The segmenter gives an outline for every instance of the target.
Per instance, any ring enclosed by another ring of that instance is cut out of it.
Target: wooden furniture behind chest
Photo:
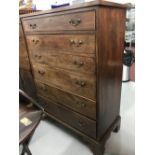
[[[19,82],[20,89],[24,90],[26,92],[30,95],[34,97],[35,95],[35,87],[33,79],[30,65],[29,58],[26,45],[25,40],[24,34],[21,22],[19,22],[19,74],[20,84]]]
[[[25,32],[28,49],[29,54],[36,86],[38,99],[41,104],[44,103],[46,114],[71,129],[86,140],[90,145],[95,155],[101,155],[104,150],[104,145],[112,130],[118,130],[120,125],[120,118],[119,114],[121,91],[122,65],[122,56],[124,48],[125,11],[125,6],[114,3],[100,1],[96,1],[78,5],[22,16],[22,24]]]

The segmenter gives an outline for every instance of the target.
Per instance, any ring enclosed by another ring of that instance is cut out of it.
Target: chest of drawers
[[[122,66],[122,58],[124,47],[125,12],[125,6],[114,3],[102,1],[96,1],[78,5],[32,14],[21,16],[22,23],[25,33],[26,40],[35,83],[37,92],[38,100],[41,104],[44,103],[45,112],[52,118],[74,131],[90,144],[91,148],[95,155],[101,155],[104,150],[104,145],[107,139],[110,135],[111,131],[120,129],[120,118],[119,114],[121,90]]]

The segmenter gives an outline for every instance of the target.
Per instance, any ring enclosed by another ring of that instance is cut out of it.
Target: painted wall
[[[40,10],[46,10],[51,9],[51,4],[53,4],[57,2],[60,3],[66,2],[70,2],[73,0],[33,0],[34,4],[36,4],[37,9]],[[121,3],[135,3],[135,0],[107,0],[109,1]],[[94,0],[85,0],[87,2],[92,1]]]

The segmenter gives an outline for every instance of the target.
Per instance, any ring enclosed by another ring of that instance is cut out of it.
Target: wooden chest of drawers
[[[87,141],[89,142],[95,155],[101,155],[104,150],[104,145],[112,130],[118,130],[120,126],[120,118],[119,114],[121,90],[122,66],[122,58],[124,47],[125,10],[125,6],[113,3],[102,1],[96,1],[78,5],[32,14],[21,16],[23,26],[27,43],[31,65],[36,86],[38,99],[40,103],[44,103],[45,112],[51,117],[74,131],[83,137]]]

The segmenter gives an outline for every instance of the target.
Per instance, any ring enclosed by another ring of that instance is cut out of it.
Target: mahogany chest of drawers
[[[49,116],[71,129],[86,140],[90,144],[91,148],[95,155],[101,155],[104,150],[104,145],[112,130],[118,130],[120,126],[120,118],[119,114],[121,91],[122,65],[122,58],[124,47],[125,12],[125,6],[119,4],[102,1],[96,1],[78,5],[52,10],[21,16],[22,24],[25,34],[32,70],[37,92],[38,101],[44,105],[45,111]]]

